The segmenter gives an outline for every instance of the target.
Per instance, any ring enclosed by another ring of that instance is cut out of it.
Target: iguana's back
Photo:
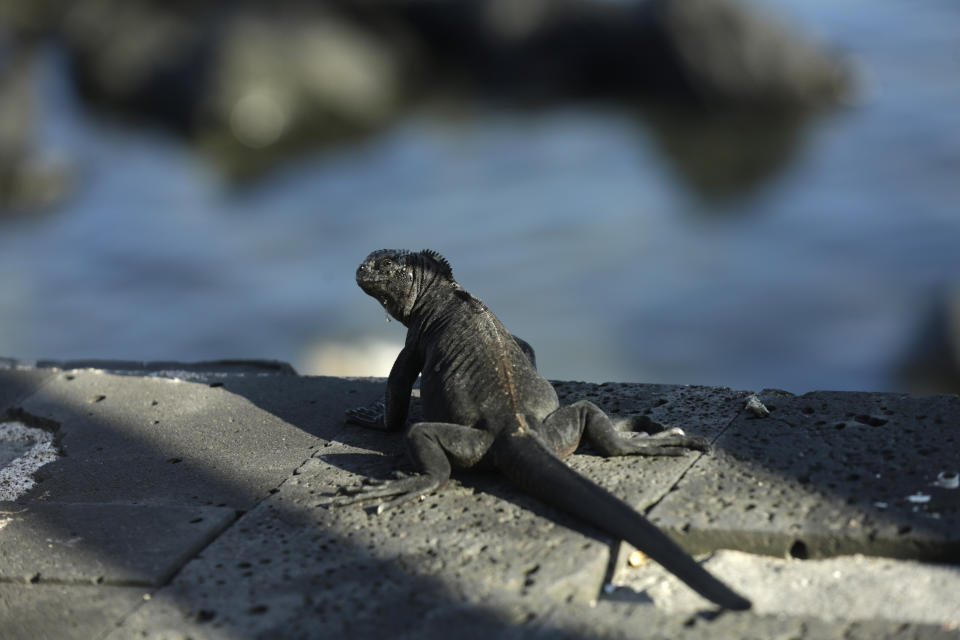
[[[552,385],[538,374],[532,363],[500,321],[480,300],[461,289],[432,303],[443,306],[442,313],[433,314],[416,332],[418,347],[423,350],[424,360],[421,383],[421,394],[424,401],[424,415],[427,420],[476,426],[516,422],[515,415],[532,416],[541,419],[558,407],[558,400]]]

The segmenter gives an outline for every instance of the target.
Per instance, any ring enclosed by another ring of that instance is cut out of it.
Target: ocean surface
[[[534,344],[541,369],[549,378],[728,385],[737,388],[898,390],[910,387],[901,370],[941,299],[960,286],[960,5],[953,1],[811,2],[788,1],[764,5],[850,56],[859,80],[853,103],[805,123],[782,148],[766,176],[745,189],[726,190],[680,166],[662,131],[627,109],[570,104],[530,111],[478,106],[454,117],[428,105],[364,141],[293,158],[255,181],[236,186],[181,138],[138,124],[122,123],[94,112],[74,96],[56,51],[43,59],[37,136],[76,168],[76,189],[60,208],[42,214],[0,218],[0,355],[24,358],[208,359],[249,357],[288,360],[303,374],[386,375],[405,331],[354,285],[354,270],[366,253],[381,247],[435,248],[448,258],[460,283],[491,306],[511,331]]]

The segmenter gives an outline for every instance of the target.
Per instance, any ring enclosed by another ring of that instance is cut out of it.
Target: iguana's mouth
[[[366,293],[380,300],[381,298],[378,294],[378,289],[382,289],[382,283],[384,279],[376,274],[358,272],[356,280],[361,289]]]

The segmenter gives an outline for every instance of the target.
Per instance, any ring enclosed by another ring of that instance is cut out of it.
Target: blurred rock
[[[748,110],[776,108],[791,109],[827,105],[847,99],[851,86],[850,72],[840,59],[808,40],[802,35],[736,0],[654,0],[651,5],[654,21],[663,35],[666,50],[678,69],[680,85],[688,88],[695,98],[708,104],[733,106]]]
[[[381,3],[381,10],[408,26],[425,45],[438,69],[445,69],[482,87],[551,99],[599,95],[624,100],[655,97],[685,104],[693,103],[727,109],[803,108],[833,103],[845,97],[850,85],[850,73],[835,55],[743,4],[732,0],[649,0],[645,2],[600,2],[584,0],[471,0],[449,3],[417,1]]]
[[[803,141],[809,119],[796,112],[765,114],[750,112],[713,110],[691,117],[690,113],[662,107],[643,109],[641,115],[666,163],[700,199],[712,205],[724,205],[762,185],[787,164]],[[738,207],[722,207],[724,212],[738,213],[744,211]]]
[[[12,41],[16,40],[29,39],[51,34],[57,27],[66,0],[4,0],[0,5],[0,38],[8,38]]]
[[[341,13],[322,8],[289,8],[285,11],[239,13],[226,22],[223,28],[211,79],[204,95],[198,132],[205,146],[237,171],[242,171],[275,154],[355,136],[383,127],[396,115],[410,92],[411,50],[407,49],[400,38],[394,38],[372,25],[361,25]],[[260,158],[249,152],[266,151]]]
[[[25,0],[14,0],[6,27],[0,12],[0,29],[31,29],[58,33],[69,50],[76,84],[85,97],[119,112],[157,120],[195,139],[234,173],[259,169],[292,150],[349,139],[388,125],[413,98],[464,88],[473,96],[523,104],[591,98],[633,105],[651,100],[675,107],[697,106],[723,111],[770,112],[805,110],[842,101],[849,87],[849,74],[834,55],[735,0],[648,0],[644,2],[607,2],[584,0],[462,0],[455,2],[404,0],[359,3],[343,0],[235,4],[213,0],[189,3],[148,0],[81,0],[71,3],[44,2],[31,10]]]
[[[192,132],[198,108],[209,85],[214,52],[219,48],[217,30],[220,14],[212,5],[201,3],[194,5],[152,2],[144,0],[80,0],[67,6],[62,18],[61,33],[71,57],[74,80],[82,95],[87,99],[136,116],[154,118],[184,132]]]
[[[37,95],[37,47],[31,42],[8,40],[0,51],[0,215],[20,214],[49,208],[61,202],[71,191],[73,184],[72,166],[68,159],[51,149],[41,148],[36,141],[36,120],[42,113]]]
[[[960,393],[960,284],[938,294],[919,331],[916,340],[905,357],[901,372],[901,377],[905,387],[916,393],[924,394],[935,393]]]

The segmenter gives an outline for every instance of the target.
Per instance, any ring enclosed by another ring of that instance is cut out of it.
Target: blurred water
[[[489,303],[512,331],[534,344],[542,370],[550,378],[720,384],[743,388],[897,389],[905,385],[897,370],[937,295],[959,282],[960,250],[960,6],[947,2],[784,3],[789,15],[854,55],[863,86],[860,104],[809,124],[781,169],[752,191],[732,199],[700,195],[665,156],[664,140],[642,119],[626,111],[570,106],[528,113],[479,108],[467,115],[444,117],[429,107],[363,143],[294,160],[257,182],[235,189],[183,142],[166,134],[93,116],[73,98],[54,54],[45,66],[40,138],[78,163],[80,188],[63,209],[43,216],[0,219],[0,354],[17,357],[165,359],[260,357],[288,360],[304,373],[384,374],[404,334],[352,281],[356,265],[370,250],[383,247],[434,248],[447,255],[461,284]]]

